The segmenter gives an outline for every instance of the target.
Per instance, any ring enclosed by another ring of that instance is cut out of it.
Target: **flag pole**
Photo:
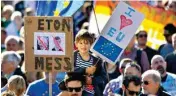
[[[96,24],[98,31],[98,32],[100,36],[100,32],[98,24],[96,15],[94,7],[93,6],[93,10],[95,18]]]

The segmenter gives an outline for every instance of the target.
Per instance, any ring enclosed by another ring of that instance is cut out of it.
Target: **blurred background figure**
[[[31,8],[26,8],[24,14],[26,16],[34,16],[35,14],[33,9]]]
[[[164,36],[167,42],[167,43],[160,46],[158,50],[159,54],[165,58],[168,54],[174,51],[174,49],[172,45],[172,36],[175,32],[176,34],[176,27],[172,24],[167,24],[164,28]]]
[[[151,61],[152,57],[157,54],[157,51],[153,49],[148,46],[147,45],[147,36],[148,38],[147,32],[143,30],[144,31],[140,31],[136,34],[137,46],[138,48],[145,51],[147,55],[148,59],[149,60],[147,61]],[[150,63],[151,62],[149,62],[149,63]]]
[[[10,35],[19,36],[19,32],[22,26],[23,22],[22,16],[21,12],[17,11],[16,11],[12,13],[11,18],[11,22],[5,29],[7,32],[8,37]]]
[[[18,51],[19,49],[19,44],[20,40],[19,37],[15,36],[7,36],[7,38],[5,40],[5,47],[6,51]]]
[[[6,5],[3,7],[2,14],[1,23],[2,25],[1,26],[5,28],[11,23],[11,18],[10,18],[12,14],[14,11],[14,7],[11,5]]]
[[[25,92],[26,88],[26,84],[25,81],[22,76],[16,75],[14,75],[9,78],[7,86],[8,86],[7,91],[10,91],[15,93],[15,96],[23,96]]]
[[[1,27],[1,54],[4,50],[5,52],[5,40],[7,36],[7,33],[3,27]]]
[[[166,59],[167,65],[167,72],[170,72],[176,74],[176,58],[175,60],[176,56],[176,32],[174,35],[173,33],[172,40],[172,45],[174,49],[174,51],[166,56],[165,61]]]
[[[142,93],[144,93],[140,96],[156,95],[155,96],[157,95],[158,96],[172,96],[165,91],[164,90],[162,86],[161,85],[161,77],[159,72],[155,70],[149,70],[145,71],[142,75]]]

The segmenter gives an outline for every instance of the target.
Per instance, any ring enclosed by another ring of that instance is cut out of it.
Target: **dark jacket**
[[[172,96],[164,90],[163,87],[160,87],[157,93],[157,96]],[[139,96],[148,96],[146,94],[142,94]]]
[[[93,64],[96,64],[96,70],[94,74],[93,75],[92,82],[95,89],[94,92],[95,90],[95,96],[103,96],[103,91],[107,82],[106,74],[105,70],[103,66],[104,63],[100,58],[93,56],[90,52],[90,56],[94,57],[93,58]],[[85,75],[87,74],[85,72],[86,68],[75,68],[74,71],[79,72],[80,72]],[[77,63],[76,60],[78,51],[75,51],[74,54],[74,65],[75,67]]]

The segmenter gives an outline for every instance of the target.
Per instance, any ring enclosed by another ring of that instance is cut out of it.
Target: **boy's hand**
[[[96,67],[95,66],[91,66],[86,68],[86,73],[89,75],[93,75],[96,70]]]
[[[86,83],[87,85],[91,85],[92,83],[92,78],[90,76],[86,76]]]

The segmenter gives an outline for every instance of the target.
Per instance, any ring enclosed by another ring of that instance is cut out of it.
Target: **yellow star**
[[[57,10],[54,11],[54,16],[59,16],[59,13],[61,13]]]
[[[69,4],[71,2],[69,0],[65,0],[63,3],[65,9]]]

